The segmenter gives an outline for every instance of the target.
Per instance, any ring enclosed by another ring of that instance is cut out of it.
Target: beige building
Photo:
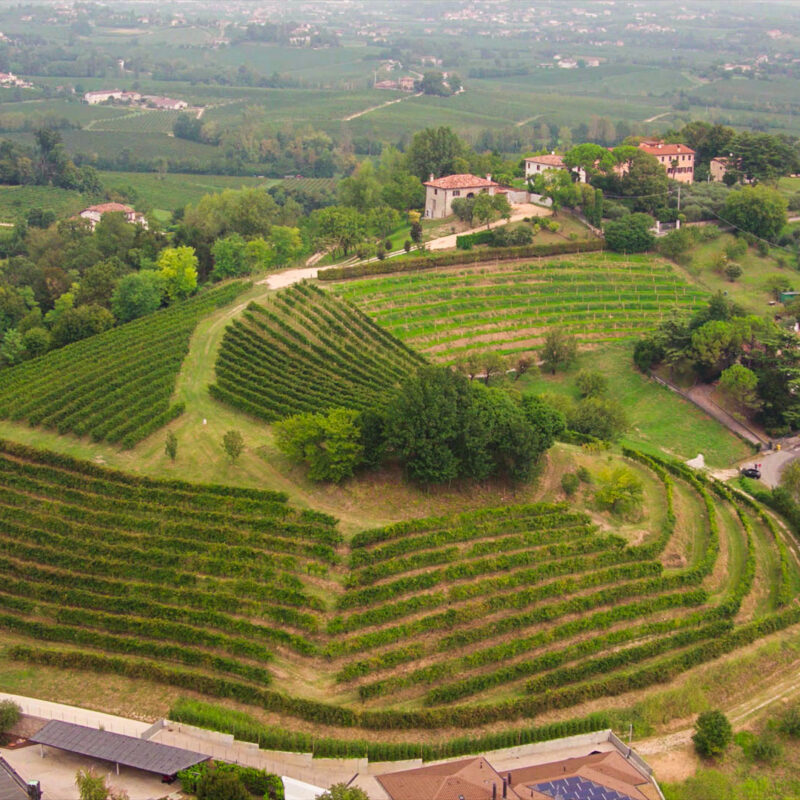
[[[664,168],[669,178],[684,183],[691,183],[694,179],[694,173],[695,151],[683,144],[670,144],[657,141],[644,141],[639,144],[640,149],[654,156]]]
[[[425,218],[440,219],[450,216],[452,212],[452,203],[454,199],[472,197],[484,191],[493,196],[501,187],[489,177],[481,178],[471,174],[455,174],[436,179],[431,175],[429,181],[425,182],[426,191]]]
[[[80,212],[79,216],[84,219],[88,220],[93,230],[100,221],[105,213],[122,213],[128,223],[140,225],[147,230],[148,226],[147,221],[143,214],[137,212],[131,207],[118,203],[110,202],[89,207]]]
[[[537,175],[543,173],[548,170],[561,170],[570,171],[564,162],[562,156],[553,153],[529,157],[525,159],[525,175],[526,179],[533,178]],[[587,176],[583,169],[578,169],[576,173],[580,182],[585,184]]]

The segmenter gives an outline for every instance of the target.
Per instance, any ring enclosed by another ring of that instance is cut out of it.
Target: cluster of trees
[[[67,189],[73,189],[91,195],[99,195],[102,191],[102,186],[96,171],[90,166],[77,167],[67,154],[58,130],[49,127],[36,130],[34,134],[35,147],[31,148],[16,144],[8,140],[0,140],[0,183],[14,185],[51,185]]]
[[[720,381],[720,386],[740,413],[756,418],[774,435],[786,433],[800,426],[800,401],[797,396],[797,365],[800,360],[800,345],[794,333],[780,328],[771,321],[760,317],[746,315],[742,309],[718,292],[707,306],[688,318],[676,315],[666,321],[652,334],[637,342],[634,352],[634,361],[639,369],[647,371],[662,364],[674,372],[689,372],[705,382]]]
[[[24,233],[17,251],[0,268],[0,358],[3,364],[10,365],[101,332],[118,323],[128,322],[193,293],[198,283],[197,259],[192,248],[187,246],[167,247],[163,234],[127,223],[122,213],[107,213],[92,231],[87,221],[81,219],[67,220],[46,228],[30,228]]]
[[[275,426],[278,445],[290,458],[306,463],[312,479],[338,481],[351,476],[362,465],[373,467],[388,460],[400,463],[409,479],[423,485],[443,484],[462,479],[483,480],[496,476],[522,482],[531,476],[540,457],[564,428],[563,416],[538,398],[526,397],[518,401],[504,391],[471,381],[463,375],[448,368],[428,366],[421,369],[406,381],[385,406],[361,413],[345,409],[335,409],[325,414],[303,414],[288,418]]]
[[[707,180],[711,158],[719,157],[728,159],[728,169],[724,178],[725,182],[730,185],[744,181],[771,182],[782,176],[797,173],[800,169],[800,151],[796,137],[781,134],[775,135],[759,132],[737,131],[727,126],[699,121],[692,121],[677,131],[671,131],[665,135],[665,141],[684,143],[696,151],[695,180],[702,181]]]
[[[173,243],[193,247],[198,259],[199,278],[202,282],[211,276],[217,279],[247,274],[253,270],[284,266],[296,258],[309,247],[308,237],[304,238],[298,225],[304,218],[304,209],[290,193],[283,193],[278,202],[273,194],[261,188],[242,188],[203,196],[197,204],[191,204],[179,213]]]
[[[442,72],[432,71],[425,72],[421,80],[417,82],[417,89],[427,95],[440,96],[449,96],[459,91],[462,85],[460,77],[455,73],[450,73],[446,76]]]
[[[178,138],[221,146],[229,162],[257,166],[261,173],[274,177],[299,174],[305,177],[329,178],[337,174],[350,172],[356,165],[350,147],[338,145],[327,133],[305,126],[292,130],[275,131],[263,108],[255,107],[246,110],[236,124],[224,127],[214,121],[204,121],[189,113],[179,115],[173,126],[173,134]]]

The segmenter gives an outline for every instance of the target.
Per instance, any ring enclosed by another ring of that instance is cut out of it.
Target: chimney
[[[491,181],[492,179],[492,177],[490,173],[487,173],[486,175],[486,179],[487,181]]]
[[[430,182],[434,181],[435,178],[434,173],[431,172],[429,176],[429,180]]]

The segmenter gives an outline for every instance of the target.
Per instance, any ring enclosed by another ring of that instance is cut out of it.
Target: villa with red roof
[[[84,219],[88,220],[93,230],[100,221],[103,215],[107,213],[122,213],[128,223],[140,225],[147,230],[148,226],[147,221],[143,214],[135,211],[132,207],[122,204],[114,202],[111,202],[89,207],[80,212],[79,216]]]
[[[499,184],[491,180],[491,175],[481,178],[471,174],[455,174],[436,179],[431,175],[430,180],[424,183],[426,190],[425,217],[431,219],[441,219],[449,216],[453,213],[451,205],[454,199],[473,197],[483,192],[493,195],[497,193],[501,188]]]
[[[654,156],[665,169],[669,178],[680,182],[689,183],[693,182],[694,178],[695,151],[683,144],[671,144],[658,141],[642,141],[638,148]]]

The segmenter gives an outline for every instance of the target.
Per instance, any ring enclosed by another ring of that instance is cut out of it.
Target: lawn
[[[27,217],[27,213],[32,208],[37,207],[54,212],[59,220],[78,213],[90,204],[89,200],[79,192],[51,186],[5,186],[0,186],[0,222],[7,224],[12,224]]]
[[[743,268],[743,274],[735,281],[729,281],[725,276],[714,269],[715,260],[735,238],[732,234],[723,234],[715,240],[697,245],[690,250],[691,262],[684,268],[695,281],[712,292],[721,291],[749,312],[761,315],[772,315],[773,311],[768,302],[773,299],[767,287],[767,281],[774,276],[785,278],[796,288],[800,285],[797,271],[792,268],[793,258],[792,254],[773,248],[769,256],[760,256],[754,247],[749,247],[745,255],[735,260]],[[778,259],[785,260],[785,266],[781,266]]]
[[[261,187],[268,188],[279,181],[253,177],[167,173],[163,175],[151,173],[101,171],[100,177],[106,189],[133,189],[138,199],[148,206],[159,210],[170,211],[188,204],[196,204],[204,194],[220,192],[226,189],[239,189],[245,187]]]
[[[623,441],[644,450],[656,452],[660,449],[684,461],[702,452],[711,467],[728,467],[753,452],[749,446],[691,404],[637,372],[631,362],[632,347],[630,343],[612,344],[580,353],[576,363],[569,371],[550,376],[534,370],[525,374],[516,384],[526,393],[549,393],[577,399],[578,393],[574,383],[579,369],[590,369],[599,371],[608,379],[611,395],[625,406],[631,426]]]

